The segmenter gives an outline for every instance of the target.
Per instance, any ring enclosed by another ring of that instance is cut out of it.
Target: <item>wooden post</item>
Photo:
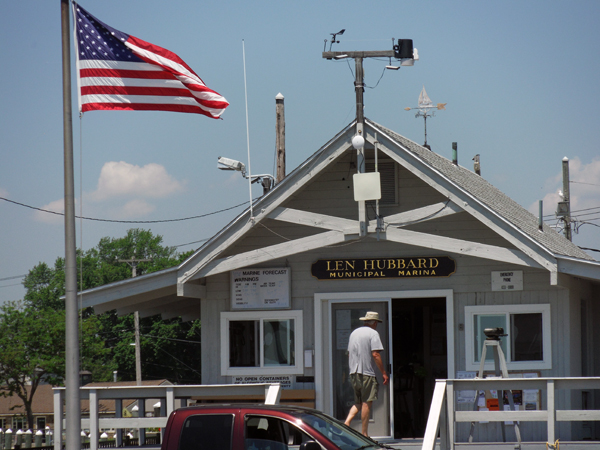
[[[363,58],[359,56],[355,56],[355,81],[356,103],[356,113],[357,125],[361,127],[364,123],[364,95],[364,77],[363,62]]]
[[[63,419],[64,411],[63,404],[65,396],[65,390],[54,388],[53,391],[54,413],[54,429],[53,433],[54,443],[54,450],[62,450],[63,446],[63,442],[62,435],[64,427],[64,417]]]
[[[284,97],[280,92],[276,97],[276,151],[277,163],[276,182],[279,183],[285,178],[285,165],[286,161],[285,148],[285,122],[284,101]]]
[[[548,415],[547,422],[547,443],[554,443],[556,435],[556,423],[555,400],[555,384],[553,379],[547,381],[547,411]]]
[[[99,446],[99,437],[100,433],[99,422],[99,404],[98,397],[96,389],[91,389],[89,392],[90,430],[90,450],[98,450]]]

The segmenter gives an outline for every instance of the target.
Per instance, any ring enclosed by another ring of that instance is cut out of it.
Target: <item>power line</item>
[[[600,252],[600,250],[598,249],[589,248],[583,247],[579,247],[580,249],[585,250],[597,252]]]
[[[197,243],[204,242],[205,242],[211,238],[206,238],[199,240],[190,242],[188,243],[171,246],[176,248],[179,247],[180,247]]]
[[[14,286],[19,286],[23,284],[20,283],[15,283],[17,284],[12,284],[8,285],[0,286],[0,288],[4,288]]]
[[[582,182],[574,181],[570,181],[571,183],[582,184],[594,186],[599,186],[600,188],[600,185],[598,184]]]
[[[594,207],[577,210],[571,211],[572,215],[574,213],[586,212],[585,211],[599,210],[598,212],[600,213],[600,206],[596,207]],[[544,218],[549,217],[555,217],[555,213],[553,213],[549,214],[543,215]]]
[[[216,211],[200,215],[187,217],[183,218],[158,220],[144,221],[118,220],[105,219],[77,216],[74,217],[85,220],[115,223],[145,224],[156,223],[163,223],[183,221],[201,218],[227,211],[234,209],[249,203],[249,201],[246,201],[237,205]],[[55,215],[64,216],[64,213],[53,211],[31,206],[23,203],[17,202],[0,196],[0,199],[23,207]]]
[[[0,278],[0,281],[3,281],[15,279],[23,278],[28,275],[27,274],[21,275],[20,275],[3,278]]]

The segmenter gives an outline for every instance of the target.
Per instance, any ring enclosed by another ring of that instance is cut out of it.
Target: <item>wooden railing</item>
[[[455,445],[455,423],[487,421],[492,422],[505,422],[509,421],[530,422],[547,422],[547,442],[554,443],[556,439],[556,428],[557,422],[582,421],[600,421],[600,410],[556,410],[555,394],[558,389],[573,390],[585,390],[600,389],[600,377],[575,377],[573,378],[513,378],[491,379],[461,379],[437,380],[431,406],[422,448],[424,450],[434,450],[436,443],[436,436],[440,431],[440,450],[453,450]],[[545,392],[545,410],[527,411],[456,411],[456,405],[455,392],[466,390],[484,391],[491,390],[540,390]]]
[[[140,436],[139,445],[146,445],[144,429],[149,428],[165,428],[168,417],[175,408],[175,399],[208,398],[229,398],[233,396],[262,396],[265,404],[278,404],[281,396],[280,384],[259,383],[255,384],[201,385],[122,386],[114,387],[80,387],[80,399],[89,399],[90,417],[81,419],[81,429],[89,429],[90,445],[90,450],[98,450],[99,446],[100,429],[140,429]],[[64,413],[63,409],[65,388],[54,388],[54,450],[62,450],[63,445],[62,436],[64,424]],[[127,399],[138,399],[139,417],[122,418],[122,402]],[[100,418],[99,411],[99,402],[102,398],[115,400],[115,417],[107,418]],[[162,413],[160,417],[145,417],[145,399],[160,399]],[[121,446],[121,442],[117,442],[116,446]]]

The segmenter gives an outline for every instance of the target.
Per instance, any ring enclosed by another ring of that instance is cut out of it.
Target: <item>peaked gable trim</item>
[[[369,142],[374,143],[376,133],[379,150],[407,169],[479,221],[508,241],[532,260],[550,272],[551,278],[551,284],[556,285],[558,281],[558,264],[555,256],[545,247],[524,233],[503,217],[491,209],[472,194],[457,184],[430,164],[425,161],[391,136],[383,129],[377,127],[369,120],[365,125],[367,130],[366,135]]]
[[[265,219],[278,207],[313,179],[315,175],[319,173],[331,164],[341,155],[351,147],[351,139],[354,134],[353,122],[339,133],[311,157],[289,175],[269,193],[259,199],[253,207],[256,216],[251,221],[249,208],[225,228],[204,245],[198,252],[181,265],[178,274],[178,285],[183,284],[195,279],[202,278],[201,272],[204,267],[220,255],[224,251],[249,232],[256,224]]]

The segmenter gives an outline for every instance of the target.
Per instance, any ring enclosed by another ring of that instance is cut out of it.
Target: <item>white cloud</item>
[[[111,198],[123,196],[129,196],[145,198],[163,198],[175,193],[183,190],[184,185],[168,174],[165,168],[161,165],[153,163],[148,164],[142,167],[121,161],[117,162],[112,161],[105,163],[101,171],[96,190],[91,194],[91,198],[97,201],[103,201]]]
[[[55,225],[56,224],[64,223],[64,199],[60,199],[49,203],[41,207],[43,210],[55,212],[60,214],[54,214],[42,211],[36,210],[34,213],[34,219],[39,222]]]
[[[9,194],[7,190],[1,187],[0,188],[0,197],[8,198],[9,196]]]
[[[117,210],[116,216],[121,219],[132,219],[142,217],[154,211],[156,207],[142,199],[135,199],[128,202]]]
[[[90,193],[84,193],[83,200],[84,211],[83,215],[87,217],[128,220],[143,217],[155,211],[156,207],[145,199],[152,199],[165,198],[183,190],[186,182],[180,182],[170,175],[162,165],[151,163],[142,167],[121,161],[122,162],[108,162],[102,167],[96,190]],[[44,223],[51,224],[65,223],[63,216],[40,211],[35,211],[34,220]],[[60,199],[43,206],[42,209],[64,214],[64,200]],[[76,206],[76,215],[81,213]],[[0,187],[0,196],[3,191]],[[76,199],[76,205],[80,202]]]

